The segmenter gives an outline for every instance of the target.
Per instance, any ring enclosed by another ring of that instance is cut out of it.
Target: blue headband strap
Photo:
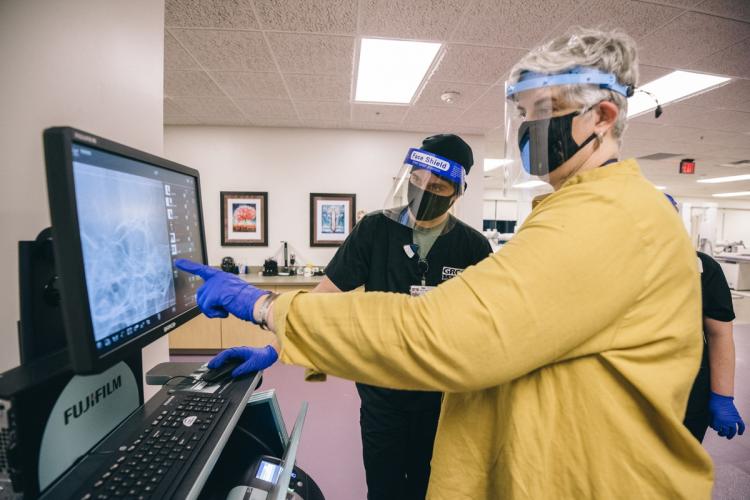
[[[608,89],[619,93],[626,97],[631,96],[633,91],[632,86],[619,83],[615,75],[611,73],[605,73],[595,68],[585,67],[575,67],[570,70],[563,73],[555,74],[547,74],[532,72],[524,72],[518,82],[507,86],[506,93],[506,97],[510,97],[518,93],[533,89],[554,86],[580,84],[588,84],[597,85],[601,88]]]
[[[403,163],[411,165],[414,168],[427,170],[436,175],[446,179],[453,183],[463,187],[465,172],[464,168],[461,164],[446,158],[418,148],[410,148]]]

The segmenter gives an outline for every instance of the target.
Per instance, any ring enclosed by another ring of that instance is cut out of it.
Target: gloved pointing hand
[[[729,396],[724,396],[711,391],[709,402],[709,411],[711,416],[710,427],[718,432],[719,436],[724,436],[728,439],[732,439],[736,434],[741,435],[744,433],[745,425],[736,408],[733,402],[734,398]]]
[[[199,289],[196,294],[198,306],[205,315],[210,318],[226,318],[229,312],[239,318],[257,324],[253,316],[253,311],[255,304],[260,297],[271,292],[259,289],[247,283],[237,276],[214,268],[185,259],[180,259],[175,262],[175,266],[182,270],[201,277],[205,282]]]
[[[246,374],[268,368],[278,360],[278,352],[270,345],[262,348],[242,347],[234,347],[223,351],[208,362],[208,369],[215,369],[221,367],[227,360],[234,359],[240,359],[245,361],[241,364],[232,371],[232,377],[239,377]]]

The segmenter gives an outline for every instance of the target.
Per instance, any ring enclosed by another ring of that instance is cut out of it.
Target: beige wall
[[[163,58],[164,4],[162,0],[69,0],[63,1],[5,0],[0,3],[0,121],[0,141],[2,181],[0,185],[0,267],[5,284],[3,298],[0,302],[0,371],[18,364],[16,324],[18,318],[17,263],[17,241],[33,239],[41,229],[49,225],[41,134],[48,126],[71,125],[161,156],[163,143]],[[166,337],[143,351],[145,367],[167,359]]]
[[[357,209],[372,211],[381,208],[409,147],[416,147],[427,134],[371,131],[304,129],[168,126],[165,130],[165,157],[200,170],[209,262],[216,265],[227,254],[242,264],[259,265],[281,247],[281,240],[288,240],[299,252],[299,256],[317,265],[325,265],[335,253],[335,248],[310,248],[309,243],[309,193],[357,193]],[[269,195],[269,247],[221,247],[220,242],[220,215],[219,192],[232,191],[267,191]],[[468,179],[469,188],[458,208],[459,217],[481,231],[484,138],[479,136],[464,136],[474,151],[475,165]]]

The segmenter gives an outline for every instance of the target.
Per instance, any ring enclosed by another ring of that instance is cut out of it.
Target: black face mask
[[[416,219],[421,221],[432,220],[446,213],[453,203],[452,196],[441,196],[422,189],[409,181],[408,188],[409,209]]]
[[[577,144],[572,136],[572,119],[581,112],[574,112],[562,116],[545,119],[525,121],[521,124],[518,131],[518,138],[523,166],[527,173],[532,175],[543,176],[553,171],[568,160],[597,136],[593,132],[581,145]]]

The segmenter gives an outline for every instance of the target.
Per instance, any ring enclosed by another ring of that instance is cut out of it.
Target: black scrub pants
[[[363,401],[360,411],[360,420],[366,478],[368,490],[367,500],[420,500],[425,498],[430,474],[430,463],[440,410],[399,410]]]
[[[710,371],[706,360],[705,364],[702,364],[698,374],[694,382],[689,398],[685,417],[684,424],[699,442],[702,442],[710,422],[709,402],[710,394]]]

